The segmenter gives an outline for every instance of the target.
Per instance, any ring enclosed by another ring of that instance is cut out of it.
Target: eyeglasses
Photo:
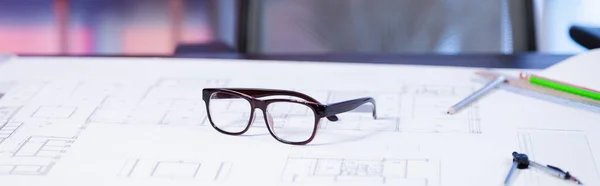
[[[313,140],[318,128],[320,120],[325,117],[330,121],[337,121],[338,117],[335,115],[354,110],[364,104],[371,103],[373,107],[372,114],[373,118],[377,119],[375,101],[372,97],[365,97],[329,104],[321,104],[315,99],[302,93],[288,90],[264,89],[236,88],[204,88],[202,96],[207,108],[208,118],[212,126],[219,132],[230,135],[240,135],[246,132],[254,121],[255,117],[255,109],[260,109],[263,113],[265,123],[270,134],[279,141],[287,144],[298,145],[303,145],[308,143]],[[287,98],[259,99],[270,96],[284,96]]]

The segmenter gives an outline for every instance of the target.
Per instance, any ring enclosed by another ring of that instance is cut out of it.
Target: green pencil
[[[535,85],[541,86],[569,93],[588,98],[596,100],[600,100],[600,92],[598,91],[583,87],[567,83],[546,78],[539,76],[529,74],[521,73],[520,77],[527,80],[531,83]]]

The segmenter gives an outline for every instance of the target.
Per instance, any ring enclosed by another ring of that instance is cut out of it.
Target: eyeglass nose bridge
[[[254,115],[251,123],[254,123],[254,121],[256,114],[256,109],[260,110],[261,111],[263,116],[266,120],[265,121],[269,128],[269,130],[272,130],[274,126],[274,122],[272,117],[270,113],[267,110],[266,105],[267,107],[267,102],[262,100],[257,100],[253,103],[255,104],[254,113],[255,113]]]
[[[254,100],[253,103],[255,108],[257,108],[263,111],[264,113],[266,110],[267,102],[263,100]]]

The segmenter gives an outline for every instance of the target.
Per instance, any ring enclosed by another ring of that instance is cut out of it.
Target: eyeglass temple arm
[[[376,106],[374,98],[368,97],[363,97],[365,98],[361,98],[340,102],[327,105],[326,104],[325,111],[326,117],[331,121],[337,121],[338,119],[336,115],[342,113],[350,111],[355,109],[362,105],[367,103],[371,103],[373,107],[372,115],[375,120],[377,118],[376,111]]]

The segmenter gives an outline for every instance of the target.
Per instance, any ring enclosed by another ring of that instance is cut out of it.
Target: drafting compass
[[[530,160],[526,154],[522,154],[515,152],[512,153],[513,159],[513,164],[511,168],[508,173],[504,183],[505,186],[510,186],[517,176],[520,170],[527,169],[531,167],[538,169],[552,176],[565,180],[572,182],[578,185],[583,185],[581,181],[572,176],[569,172],[565,172],[557,167],[550,165],[543,165]]]

